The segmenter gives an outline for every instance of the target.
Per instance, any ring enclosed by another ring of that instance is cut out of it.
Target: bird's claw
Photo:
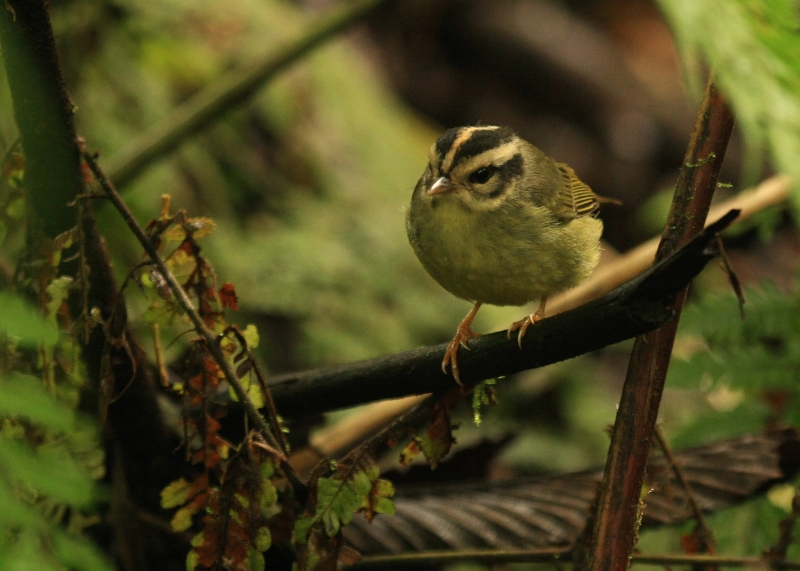
[[[507,332],[508,339],[511,339],[511,333],[519,328],[519,332],[517,337],[519,349],[522,349],[522,340],[529,326],[541,320],[544,317],[537,311],[516,322],[512,323]]]
[[[442,363],[442,372],[447,375],[447,367],[450,366],[454,379],[459,385],[464,386],[460,380],[459,371],[457,360],[457,352],[460,345],[467,350],[471,350],[467,344],[470,339],[481,335],[474,332],[468,327],[459,326],[455,336],[448,345]]]

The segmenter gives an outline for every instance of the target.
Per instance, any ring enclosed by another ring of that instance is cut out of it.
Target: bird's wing
[[[557,215],[564,219],[571,219],[577,217],[589,215],[598,210],[600,201],[591,188],[579,179],[572,168],[562,163],[555,163],[563,181],[556,200],[555,209]]]

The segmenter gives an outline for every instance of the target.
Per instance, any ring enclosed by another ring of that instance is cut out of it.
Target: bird
[[[587,278],[598,264],[603,223],[596,215],[601,202],[619,202],[595,194],[568,165],[558,162],[505,126],[465,126],[448,129],[430,147],[428,164],[414,190],[406,216],[407,235],[413,250],[427,272],[446,290],[455,296],[473,303],[473,307],[459,325],[442,361],[443,373],[450,366],[454,379],[461,386],[457,357],[459,345],[469,350],[468,341],[480,335],[472,331],[471,324],[482,304],[517,307],[539,299],[537,311],[511,324],[507,336],[518,330],[517,342],[522,349],[522,340],[529,326],[544,317],[547,298],[574,287]]]

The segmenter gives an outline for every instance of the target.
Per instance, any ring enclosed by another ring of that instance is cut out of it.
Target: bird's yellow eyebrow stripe
[[[464,175],[471,172],[480,167],[489,165],[500,166],[512,159],[515,155],[519,154],[519,146],[518,141],[512,141],[503,145],[494,148],[477,155],[461,160],[455,170]]]

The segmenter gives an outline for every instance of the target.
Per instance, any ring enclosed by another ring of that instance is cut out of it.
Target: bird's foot
[[[457,329],[456,334],[447,347],[442,363],[442,370],[446,375],[448,365],[450,366],[454,379],[459,385],[463,386],[460,380],[457,359],[457,353],[459,346],[463,346],[465,349],[469,350],[467,342],[472,338],[481,336],[481,334],[473,332],[469,324],[461,323]]]
[[[545,312],[546,298],[542,298],[539,305],[538,309],[533,313],[518,321],[513,322],[507,331],[507,335],[510,340],[511,334],[519,328],[518,339],[518,347],[522,350],[522,340],[529,326],[539,321],[545,317]]]

